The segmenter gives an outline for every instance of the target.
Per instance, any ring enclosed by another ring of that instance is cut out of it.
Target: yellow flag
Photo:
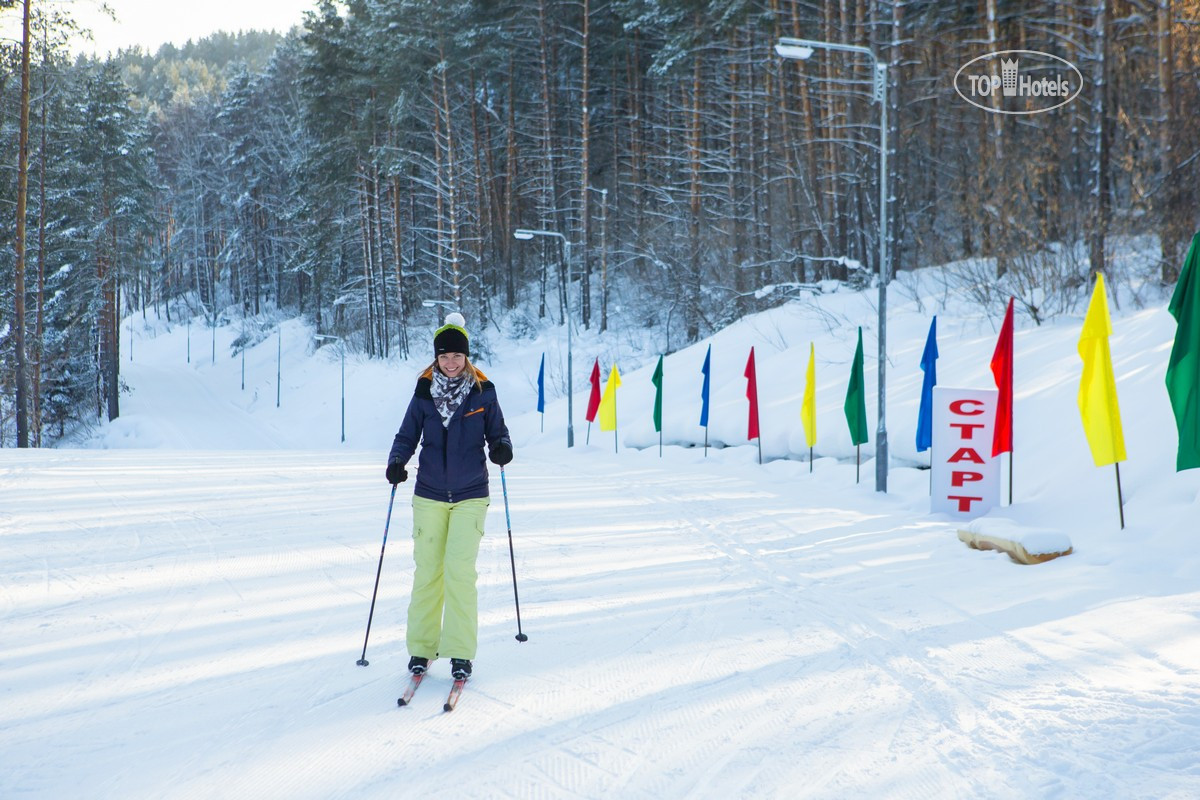
[[[1126,455],[1108,337],[1112,334],[1102,273],[1097,273],[1095,285],[1085,318],[1078,345],[1078,351],[1083,362],[1083,368],[1078,397],[1078,403],[1084,429],[1096,467],[1126,460]]]
[[[807,367],[805,391],[802,403],[801,417],[805,433],[806,445],[810,448],[814,447],[817,440],[816,413],[816,389],[815,366],[815,345],[810,342],[810,356]]]
[[[619,372],[616,364],[614,363],[604,389],[598,410],[601,431],[616,431],[617,425],[616,392],[621,383]]]

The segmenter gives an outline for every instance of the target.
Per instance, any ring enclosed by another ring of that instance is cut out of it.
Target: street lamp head
[[[542,236],[559,238],[566,242],[568,241],[564,235],[558,231],[534,229],[516,229],[514,232],[514,238],[521,240],[530,240],[538,236]]]
[[[776,53],[783,58],[801,60],[807,60],[813,55],[814,51],[812,47],[780,43],[775,46]]]

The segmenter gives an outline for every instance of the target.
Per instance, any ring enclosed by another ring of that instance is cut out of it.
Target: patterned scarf
[[[443,426],[448,428],[449,422],[469,393],[474,383],[466,372],[454,378],[448,377],[435,368],[432,373],[431,394],[436,408],[443,421]]]

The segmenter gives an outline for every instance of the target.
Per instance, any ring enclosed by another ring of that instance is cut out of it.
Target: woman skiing
[[[476,562],[489,501],[488,472],[484,457],[485,441],[491,462],[503,466],[513,459],[511,442],[493,384],[469,360],[469,339],[462,314],[451,313],[434,335],[435,360],[421,375],[391,449],[386,470],[387,481],[394,485],[407,480],[406,466],[420,443],[421,449],[413,499],[415,577],[407,618],[406,642],[410,658],[408,671],[421,675],[438,656],[449,657],[454,678],[468,678],[476,655],[478,623]]]

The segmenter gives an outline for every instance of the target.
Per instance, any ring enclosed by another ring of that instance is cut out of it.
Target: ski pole
[[[508,531],[508,538],[510,550],[510,561],[512,570],[518,632],[515,638],[520,642],[528,641],[528,636],[522,632],[519,608],[519,597],[517,587],[517,583],[511,527],[511,522],[504,467],[500,466],[502,485]]]
[[[360,666],[366,666],[370,663],[365,657],[373,615],[379,583],[391,514],[395,495],[398,484],[392,484],[381,550],[370,608],[362,655],[356,663]]]

